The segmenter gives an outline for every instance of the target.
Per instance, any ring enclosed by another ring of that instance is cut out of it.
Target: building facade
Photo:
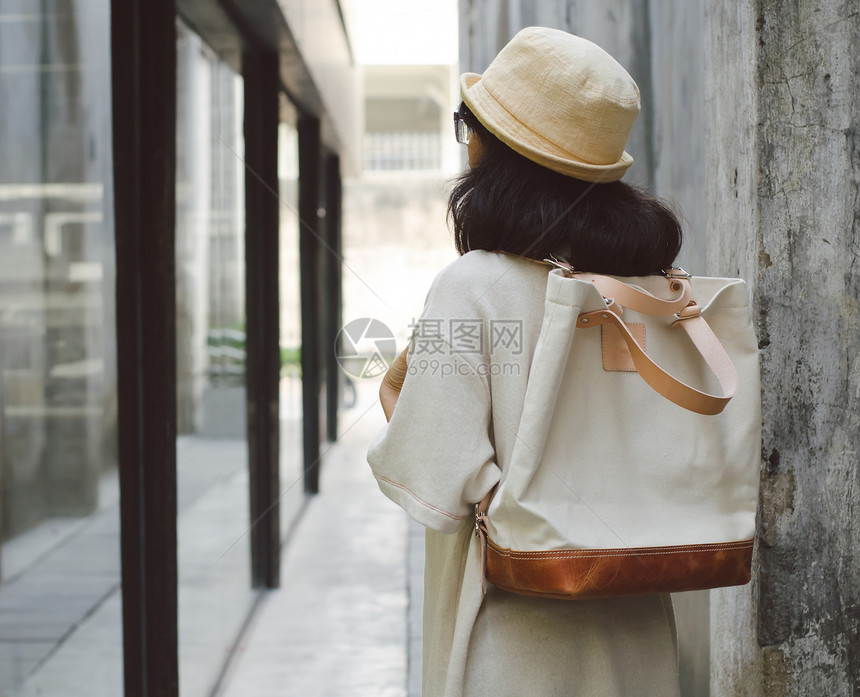
[[[363,116],[360,78],[350,43],[349,5],[333,0],[316,4],[310,13],[302,2],[14,0],[0,10],[0,398],[0,694],[172,695],[210,695],[217,687],[241,629],[263,590],[278,585],[279,547],[301,512],[305,493],[316,491],[320,444],[336,434],[341,382],[322,346],[333,346],[340,319],[340,183],[343,175],[360,171]]]

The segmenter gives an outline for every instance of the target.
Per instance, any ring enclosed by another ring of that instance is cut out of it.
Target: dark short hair
[[[484,147],[481,161],[458,177],[449,198],[448,213],[453,225],[456,248],[461,255],[472,250],[502,251],[537,259],[562,254],[577,270],[625,276],[650,275],[670,267],[681,248],[682,230],[677,218],[663,201],[639,188],[620,181],[594,184],[560,174],[532,162],[508,147],[486,129],[462,103],[459,110]]]

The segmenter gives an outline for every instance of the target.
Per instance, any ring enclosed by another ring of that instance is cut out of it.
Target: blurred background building
[[[356,14],[356,50],[363,68],[365,110],[364,165],[362,176],[345,181],[344,210],[344,251],[350,271],[344,274],[344,318],[348,319],[369,315],[387,323],[403,347],[411,330],[410,323],[420,314],[427,289],[440,268],[457,257],[446,222],[445,202],[450,182],[462,166],[462,148],[453,137],[452,114],[458,103],[457,0],[420,0],[396,6],[377,0],[366,0]],[[372,293],[360,279],[372,279]]]

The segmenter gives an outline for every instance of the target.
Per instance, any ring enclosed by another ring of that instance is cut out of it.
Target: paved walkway
[[[365,461],[366,446],[384,423],[381,411],[361,385],[359,405],[343,413],[341,439],[326,450],[321,475],[321,494],[312,498],[286,549],[282,564],[282,587],[265,595],[235,653],[219,695],[226,697],[403,697],[420,695],[420,625],[423,584],[423,529],[408,520],[405,514],[380,493]]]
[[[424,532],[379,492],[364,458],[368,444],[385,422],[376,400],[377,385],[361,383],[358,406],[342,412],[342,438],[337,444],[325,444],[320,495],[309,498],[302,510],[298,421],[285,411],[282,438],[282,521],[285,532],[296,519],[284,551],[281,589],[261,594],[250,589],[246,447],[243,440],[184,437],[178,441],[179,515],[178,521],[180,690],[182,697],[389,696],[420,695],[420,629]],[[52,520],[2,547],[5,580],[0,589],[0,697],[116,697],[122,694],[122,652],[117,481],[115,474],[104,477],[99,511],[82,520]]]
[[[0,588],[0,694],[4,697],[116,697],[123,693],[118,492],[114,474],[102,481],[101,509],[85,519],[51,520],[4,546],[4,561],[11,572]],[[181,438],[178,443],[178,489],[180,684],[182,697],[209,697],[221,666],[257,595],[250,587],[249,569],[246,447],[243,441]],[[288,511],[297,509],[294,500],[288,499]]]

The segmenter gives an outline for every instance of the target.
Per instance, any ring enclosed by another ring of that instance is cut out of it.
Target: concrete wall
[[[677,263],[694,274],[703,274],[705,270],[707,224],[705,146],[706,115],[705,104],[705,60],[702,48],[705,38],[705,0],[650,0],[647,26],[650,30],[651,98],[645,110],[650,110],[652,172],[650,176],[654,191],[671,201],[683,224],[685,240]]]
[[[709,232],[708,267],[714,273],[740,273],[751,280],[762,356],[764,425],[760,541],[752,586],[713,593],[713,694],[777,697],[792,695],[848,696],[860,693],[860,461],[860,357],[858,256],[860,249],[860,141],[857,130],[860,107],[860,21],[857,3],[792,1],[744,2],[713,2],[707,19],[710,79],[707,98],[715,117],[710,125],[707,151]]]

